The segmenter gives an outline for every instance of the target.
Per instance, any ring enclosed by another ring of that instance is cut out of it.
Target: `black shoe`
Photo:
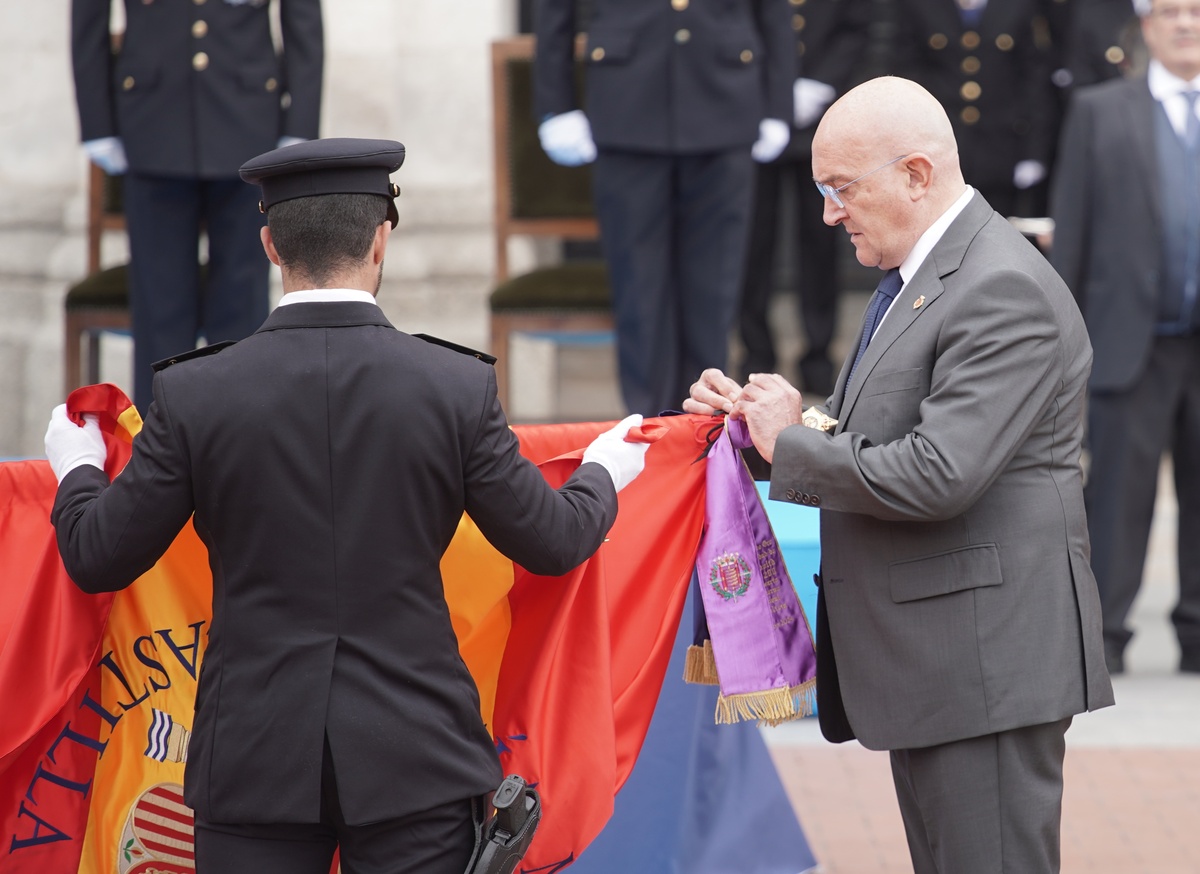
[[[1106,643],[1104,652],[1106,665],[1110,676],[1119,675],[1125,673],[1125,668],[1123,654],[1123,649],[1120,649],[1113,645]]]
[[[1179,668],[1180,672],[1187,673],[1196,673],[1200,674],[1200,648],[1190,648],[1182,650],[1181,655]]]

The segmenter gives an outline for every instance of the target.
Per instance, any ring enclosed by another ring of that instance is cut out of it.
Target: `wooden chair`
[[[87,276],[67,289],[65,298],[64,385],[66,393],[99,380],[100,334],[105,331],[129,331],[131,326],[129,309],[128,264],[101,268],[101,242],[105,231],[126,229],[122,206],[120,177],[109,176],[93,163],[89,166],[87,224]]]
[[[496,284],[489,298],[491,351],[497,358],[496,368],[500,401],[506,405],[510,396],[509,339],[516,332],[559,334],[613,332],[613,321],[606,267],[601,259],[574,261],[540,267],[518,276],[509,276],[508,240],[515,236],[549,237],[564,240],[595,240],[600,236],[592,205],[590,170],[586,167],[564,167],[554,164],[541,149],[533,116],[532,85],[533,36],[524,35],[491,43],[494,123]]]

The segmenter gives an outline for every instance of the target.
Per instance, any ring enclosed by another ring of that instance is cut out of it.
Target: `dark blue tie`
[[[848,387],[856,369],[878,325],[902,287],[903,282],[898,268],[892,268],[885,273],[870,302],[865,315],[862,337],[847,380]]]

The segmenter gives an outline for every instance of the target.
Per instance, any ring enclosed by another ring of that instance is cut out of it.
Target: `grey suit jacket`
[[[976,194],[899,295],[860,363],[848,392],[844,367],[827,411],[840,421],[831,434],[797,425],[784,430],[775,448],[770,497],[821,507],[822,595],[827,626],[825,676],[835,664],[841,699],[822,697],[819,710],[823,729],[843,711],[851,732],[871,750],[922,747],[1058,719],[1114,703],[1103,659],[1099,601],[1091,571],[1080,465],[1084,397],[1091,356],[1087,332],[1068,290],[1042,256]]]
[[[1097,356],[1090,383],[1094,390],[1119,390],[1129,387],[1143,371],[1153,346],[1162,259],[1162,203],[1154,134],[1157,106],[1144,77],[1130,80],[1121,79],[1075,91],[1063,130],[1051,199],[1051,214],[1056,223],[1051,261],[1075,295],[1084,314]]]

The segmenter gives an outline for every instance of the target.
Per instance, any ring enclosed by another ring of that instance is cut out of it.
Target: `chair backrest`
[[[93,274],[101,268],[101,248],[105,231],[116,230],[122,231],[126,228],[123,207],[121,177],[108,175],[101,168],[94,164],[89,164],[87,215],[87,274]]]
[[[534,39],[530,34],[492,42],[492,76],[494,145],[496,281],[501,283],[509,277],[508,242],[512,236],[539,236],[578,240],[596,240],[599,233],[592,202],[590,169],[586,167],[563,167],[552,162],[541,149],[533,113],[532,94]]]

